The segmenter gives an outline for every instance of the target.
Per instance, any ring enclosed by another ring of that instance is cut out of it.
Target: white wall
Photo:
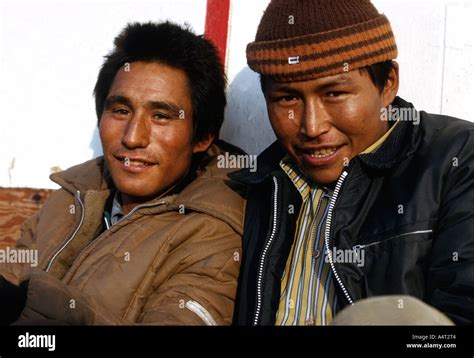
[[[113,40],[127,23],[133,21],[157,21],[169,19],[179,23],[188,23],[198,33],[204,33],[206,0],[134,1],[75,1],[54,2],[0,2],[0,186],[52,188],[58,187],[48,179],[53,167],[64,169],[100,155],[101,149],[96,126],[97,121],[92,93],[103,58],[113,47]]]
[[[429,0],[421,1],[395,0],[372,0],[379,10],[385,13],[391,22],[399,50],[401,85],[399,95],[411,102],[418,108],[429,112],[447,114],[474,121],[474,116],[471,112],[470,105],[474,91],[474,62],[473,37],[474,1]],[[226,120],[222,132],[224,138],[240,146],[252,154],[258,154],[275,139],[268,122],[264,100],[261,94],[257,75],[246,66],[245,50],[247,43],[253,41],[260,18],[270,0],[234,0],[232,4],[231,32],[229,37],[228,72],[230,82],[229,93],[229,105],[226,111]]]
[[[9,187],[21,186],[55,188],[48,178],[52,168],[65,169],[101,154],[97,131],[92,91],[103,56],[111,49],[113,39],[128,21],[169,20],[181,23],[188,22],[197,33],[204,33],[206,0],[131,0],[116,2],[112,0],[88,1],[13,1],[0,1],[0,186]],[[374,0],[374,4],[391,19],[399,47],[401,71],[401,95],[421,109],[437,113],[445,113],[474,121],[468,106],[474,89],[474,59],[472,35],[474,12],[473,1],[428,0],[421,2],[393,0]],[[252,154],[257,154],[274,140],[256,75],[246,66],[245,49],[247,43],[253,41],[258,23],[269,0],[232,0],[227,65],[229,81],[228,104],[222,137],[242,147]]]

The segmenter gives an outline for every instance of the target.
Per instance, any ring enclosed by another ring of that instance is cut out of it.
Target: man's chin
[[[304,170],[305,174],[313,181],[318,184],[331,186],[330,185],[335,183],[338,179],[342,172],[342,170],[311,168],[310,170]]]
[[[156,196],[157,190],[147,190],[146,186],[141,185],[137,185],[135,182],[134,185],[126,185],[117,183],[116,188],[122,195],[142,201],[147,201],[151,199]]]

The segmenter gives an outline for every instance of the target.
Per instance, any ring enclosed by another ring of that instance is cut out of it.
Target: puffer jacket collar
[[[242,235],[242,209],[234,205],[236,192],[228,190],[228,186],[233,187],[238,191],[240,190],[236,184],[230,182],[227,175],[232,169],[217,168],[217,156],[224,153],[226,143],[220,142],[213,144],[204,157],[196,171],[195,179],[181,191],[176,194],[169,195],[163,198],[156,199],[157,204],[162,202],[166,205],[155,205],[151,202],[140,209],[140,214],[151,215],[167,211],[183,210],[191,210],[205,213],[222,220],[228,224],[238,233]],[[75,196],[79,190],[82,197],[94,192],[104,200],[115,188],[109,171],[103,157],[99,157],[50,176],[51,180]],[[115,228],[119,228],[121,223],[117,223]]]

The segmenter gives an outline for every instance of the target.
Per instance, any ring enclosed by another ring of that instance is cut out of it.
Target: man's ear
[[[208,134],[208,135],[206,138],[194,143],[193,148],[193,153],[196,153],[205,152],[208,150],[212,143],[214,139],[214,135]]]
[[[389,73],[387,81],[382,93],[383,97],[383,106],[386,107],[392,103],[397,95],[399,87],[399,64],[395,61],[391,61],[393,62],[393,66]]]

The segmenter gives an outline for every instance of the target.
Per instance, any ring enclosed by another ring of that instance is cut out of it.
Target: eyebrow
[[[164,101],[151,101],[147,103],[146,107],[152,110],[158,109],[162,109],[167,110],[173,112],[177,114],[181,112],[181,108],[170,102]]]
[[[150,101],[146,103],[146,107],[151,110],[161,109],[173,112],[176,114],[179,114],[181,109],[176,105],[170,102],[164,101]],[[109,108],[115,104],[120,104],[125,105],[129,107],[133,107],[132,101],[128,98],[124,96],[120,95],[111,96],[106,99],[105,104],[105,108]]]
[[[353,80],[345,75],[340,77],[329,81],[329,82],[318,85],[315,86],[316,90],[321,91],[327,90],[334,87],[344,85],[353,85]],[[286,83],[277,83],[273,85],[272,91],[277,92],[282,92],[294,94],[299,94],[300,90],[291,86]]]
[[[112,105],[117,104],[122,104],[127,106],[132,107],[132,103],[131,102],[128,98],[123,96],[118,95],[116,96],[111,96],[106,99],[105,104],[105,108],[110,108]]]
[[[293,94],[299,94],[300,92],[299,90],[292,87],[286,84],[277,84],[273,86],[272,85],[271,90],[274,92],[283,92]]]
[[[338,86],[348,85],[352,85],[353,84],[353,80],[351,78],[344,76],[345,77],[340,77],[336,79],[330,81],[321,85],[317,86],[318,90],[322,90],[321,91],[325,90]]]

